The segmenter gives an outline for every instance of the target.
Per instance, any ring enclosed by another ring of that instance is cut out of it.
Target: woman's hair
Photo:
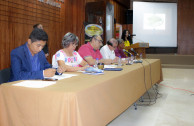
[[[121,44],[125,41],[122,39],[118,39],[117,38],[118,44]]]
[[[125,41],[127,41],[125,40],[126,32],[128,31],[129,35],[130,35],[130,32],[127,30],[124,30],[123,30],[121,38],[122,39]],[[127,39],[130,43],[130,44],[134,44],[133,43],[131,36],[129,36],[127,36]]]
[[[74,34],[70,32],[69,32],[65,34],[62,40],[62,44],[63,48],[65,48],[70,47],[68,46],[72,43],[78,45],[79,40],[77,36]]]
[[[126,33],[128,31],[129,34],[129,31],[128,30],[124,30],[123,30],[121,38],[122,39],[125,41]],[[127,39],[130,40],[128,39],[129,37],[128,35]]]

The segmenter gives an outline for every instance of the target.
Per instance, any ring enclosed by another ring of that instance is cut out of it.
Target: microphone
[[[134,54],[135,55],[139,55],[132,47],[131,50]]]
[[[102,24],[102,18],[100,16],[99,20],[99,24]]]
[[[123,52],[125,52],[129,55],[128,56],[132,55],[132,54],[124,49],[123,48]]]
[[[129,36],[136,36],[136,34],[132,34],[130,35],[129,33]]]

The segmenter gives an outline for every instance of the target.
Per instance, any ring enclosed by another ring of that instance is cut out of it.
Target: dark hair
[[[126,32],[128,31],[129,35],[130,35],[130,32],[127,30],[123,30],[121,38],[122,39],[125,41]],[[128,35],[127,40],[131,43],[129,44],[133,44],[131,36],[129,36]]]
[[[108,45],[113,46],[113,45],[108,39],[107,44]]]
[[[118,41],[114,38],[112,38],[107,41],[107,45],[113,46],[113,43],[117,43],[118,45]]]
[[[49,53],[48,46],[47,42],[46,44],[43,49],[42,49],[45,54]]]
[[[39,25],[41,24],[35,24],[34,26],[33,24],[33,28],[37,28],[38,26]]]
[[[29,37],[30,40],[31,38],[31,42],[34,42],[42,40],[43,41],[48,41],[48,36],[46,32],[42,29],[35,28],[35,30],[34,28]]]
[[[63,48],[65,48],[70,47],[68,46],[72,43],[75,43],[75,41],[77,45],[79,41],[79,40],[77,36],[74,34],[70,32],[69,32],[65,34],[62,40],[62,44]]]
[[[100,35],[94,35],[90,38],[90,43],[94,37],[95,39]]]

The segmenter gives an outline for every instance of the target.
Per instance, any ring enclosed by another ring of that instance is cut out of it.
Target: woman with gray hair
[[[118,43],[118,45],[116,49],[115,50],[115,54],[118,58],[120,56],[122,58],[126,58],[126,56],[123,51],[124,47],[125,49],[124,40],[122,39],[117,39]]]
[[[66,71],[70,71],[69,72],[73,71],[84,70],[87,66],[88,68],[87,62],[84,61],[77,51],[75,51],[75,50],[77,46],[79,41],[78,37],[74,34],[70,32],[66,33],[68,34],[65,34],[62,40],[62,45],[63,49],[62,49],[58,51],[57,51],[55,55],[53,55],[52,62],[52,64],[54,68],[59,68],[57,67],[62,66],[66,68]]]

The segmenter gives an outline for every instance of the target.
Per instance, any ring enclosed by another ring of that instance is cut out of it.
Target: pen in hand
[[[59,66],[57,69],[57,73],[60,75],[64,74],[62,73],[66,71],[66,68],[62,66]]]
[[[53,78],[44,78],[43,81],[57,81],[59,79]]]

